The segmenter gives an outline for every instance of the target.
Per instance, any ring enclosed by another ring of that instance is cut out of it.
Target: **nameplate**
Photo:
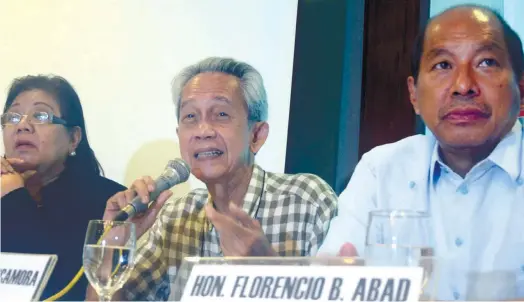
[[[423,267],[332,266],[290,266],[268,265],[197,265],[193,267],[183,292],[182,301],[188,302],[209,301],[333,301],[419,301],[423,277]]]
[[[57,259],[56,255],[15,254],[15,253],[0,253],[0,293],[2,300],[9,301],[33,301],[38,300],[56,263]]]

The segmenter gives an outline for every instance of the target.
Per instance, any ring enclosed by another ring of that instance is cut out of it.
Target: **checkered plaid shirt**
[[[258,220],[265,234],[275,250],[281,256],[306,256],[315,255],[326,235],[330,221],[337,213],[337,198],[330,186],[317,176],[309,174],[301,174],[291,175],[266,172],[255,164],[242,209],[252,217]],[[149,232],[149,236],[143,245],[138,248],[135,267],[129,280],[124,287],[124,295],[130,300],[167,300],[170,293],[170,286],[184,258],[189,256],[212,257],[219,257],[223,256],[220,246],[218,233],[206,217],[204,207],[208,200],[208,191],[203,189],[195,189],[184,197],[166,202]]]

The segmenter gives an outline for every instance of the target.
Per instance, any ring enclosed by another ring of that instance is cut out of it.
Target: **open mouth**
[[[194,158],[197,159],[210,159],[218,157],[224,154],[224,152],[218,149],[208,149],[204,150],[200,150],[194,153]]]

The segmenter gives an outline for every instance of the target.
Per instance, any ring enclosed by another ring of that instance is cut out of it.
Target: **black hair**
[[[81,128],[82,137],[75,152],[76,156],[68,156],[65,165],[66,169],[70,169],[82,174],[86,173],[90,174],[103,175],[103,170],[88,142],[83,111],[79,97],[72,85],[63,77],[51,75],[30,75],[14,79],[8,91],[7,99],[3,110],[4,114],[11,106],[17,96],[24,92],[34,90],[41,90],[49,94],[59,103],[61,118],[67,122],[66,126],[70,131],[75,127]]]
[[[486,6],[470,4],[461,5],[450,7],[439,14],[429,19],[426,24],[419,33],[415,41],[411,58],[411,71],[416,83],[420,69],[420,64],[423,51],[426,30],[428,25],[436,18],[449,11],[459,8],[474,8],[486,11],[494,16],[501,24],[505,42],[508,50],[510,62],[515,76],[518,80],[523,76],[524,70],[524,55],[522,42],[518,34],[513,30],[502,16],[496,11]]]

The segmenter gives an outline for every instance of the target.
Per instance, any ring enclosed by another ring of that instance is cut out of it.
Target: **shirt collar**
[[[513,180],[517,181],[521,173],[522,168],[521,155],[523,146],[522,129],[522,125],[518,119],[517,121],[511,130],[497,146],[488,158],[488,159],[508,173]]]
[[[257,165],[255,164],[253,168],[251,179],[249,184],[248,189],[244,198],[243,209],[247,214],[253,218],[255,218],[256,212],[259,207],[265,184],[265,171]]]
[[[430,161],[430,175],[429,173],[430,179],[431,184],[435,184],[439,177],[440,177],[440,173],[442,172],[441,163],[440,157],[438,149],[439,149],[439,145],[438,142],[434,145]]]
[[[512,180],[517,181],[522,173],[522,162],[521,158],[523,143],[522,131],[523,126],[518,119],[515,124],[507,135],[499,143],[489,156],[479,164],[483,163],[487,160],[498,166],[506,172],[510,176]],[[434,184],[438,179],[443,168],[442,166],[445,166],[441,160],[439,152],[439,145],[438,143],[434,146],[431,158],[430,165],[430,179]]]
[[[254,163],[250,182],[244,199],[243,207],[243,211],[256,220],[257,211],[260,205],[261,199],[263,194],[263,190],[265,190],[265,182],[266,174],[264,170],[260,167]],[[200,212],[200,217],[203,218],[205,217],[205,212],[203,206]],[[210,230],[213,228],[212,224],[208,224],[207,228]],[[207,192],[206,198],[210,203],[209,198],[210,197],[209,192]]]

